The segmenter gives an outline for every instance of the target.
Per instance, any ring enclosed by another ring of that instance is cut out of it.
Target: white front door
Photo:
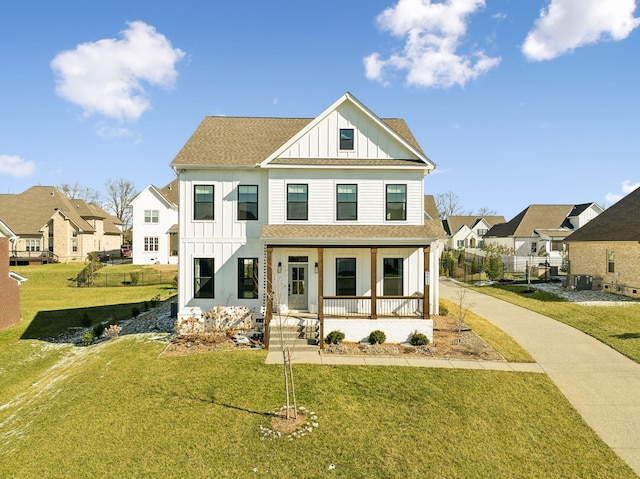
[[[308,268],[306,264],[289,264],[288,285],[288,306],[290,310],[308,310],[307,278],[307,270]]]

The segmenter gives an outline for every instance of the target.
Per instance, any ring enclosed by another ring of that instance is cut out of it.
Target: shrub
[[[337,331],[332,331],[328,334],[326,339],[327,343],[332,344],[338,344],[345,339],[345,335],[343,332],[339,331],[335,330]]]
[[[93,328],[93,331],[95,335],[95,337],[100,337],[104,331],[105,330],[105,326],[101,323],[97,323]]]
[[[93,343],[93,342],[95,338],[95,334],[92,329],[84,333],[81,338],[83,345],[88,346]]]
[[[449,311],[447,305],[441,301],[439,301],[439,314],[443,316],[445,316],[449,314]]]
[[[138,272],[131,272],[130,274],[131,284],[135,286],[136,285],[139,283],[140,277],[140,273]]]
[[[160,296],[159,294],[150,299],[150,303],[152,308],[155,308],[161,301]]]
[[[133,307],[131,310],[132,317],[136,318],[140,313],[140,309],[137,307]]]
[[[122,330],[121,326],[115,324],[111,324],[108,328],[106,328],[104,332],[104,336],[108,338],[117,338]]]
[[[411,335],[410,340],[410,344],[413,346],[417,346],[428,345],[429,341],[428,337],[425,335],[416,331]]]
[[[80,322],[81,326],[86,327],[87,327],[91,326],[92,322],[87,312],[86,311],[82,313],[82,314]]]
[[[489,279],[493,281],[501,279],[503,276],[503,264],[500,255],[496,253],[490,253],[487,258],[485,265],[485,271]]]
[[[379,330],[375,330],[370,333],[370,334],[368,338],[368,342],[373,345],[374,344],[381,344],[385,342],[386,340],[386,335],[383,331]]]

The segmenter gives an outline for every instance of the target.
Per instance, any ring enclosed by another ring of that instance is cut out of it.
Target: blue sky
[[[486,207],[509,219],[530,204],[570,204],[594,201],[607,207],[640,184],[640,96],[637,89],[640,70],[640,37],[635,0],[436,0],[246,1],[238,2],[166,1],[44,1],[4,2],[0,8],[0,193],[18,193],[34,185],[56,185],[75,182],[103,191],[106,178],[128,178],[140,189],[150,184],[162,187],[174,177],[168,165],[205,115],[300,117],[315,117],[347,90],[381,117],[404,117],[426,153],[439,167],[425,182],[427,194],[457,193],[466,212]]]

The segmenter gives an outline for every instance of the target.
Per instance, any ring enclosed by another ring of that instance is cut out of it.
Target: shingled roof
[[[524,210],[507,223],[497,224],[490,228],[486,236],[489,237],[531,237],[536,229],[550,229],[571,228],[571,224],[566,219],[573,210],[575,205],[531,205]]]
[[[178,181],[179,180],[175,179],[169,183],[159,190],[160,194],[162,194],[171,204],[178,205]]]
[[[566,238],[565,242],[592,241],[640,241],[640,216],[638,213],[640,210],[640,187],[633,191]]]
[[[490,228],[497,224],[505,223],[505,219],[504,216],[483,216],[479,215],[475,216],[454,215],[452,216],[448,216],[444,221],[445,229],[448,235],[453,236],[463,225],[473,229],[477,222],[484,219],[488,224]]]
[[[171,167],[188,166],[237,166],[252,167],[264,160],[315,119],[312,118],[224,117],[210,116],[204,119],[171,163]],[[418,151],[423,152],[403,119],[381,119],[386,124]],[[324,159],[331,165],[355,164],[353,160],[335,159]],[[291,160],[277,160],[277,163],[285,164]],[[416,162],[406,162],[409,165]]]

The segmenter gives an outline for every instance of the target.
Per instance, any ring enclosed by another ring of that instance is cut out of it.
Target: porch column
[[[323,305],[324,295],[324,258],[323,254],[324,250],[323,248],[318,248],[318,313],[318,317],[320,325],[319,338],[320,349],[324,349],[324,309]]]
[[[371,319],[377,319],[377,287],[377,248],[371,248],[371,306]]]
[[[428,245],[423,248],[424,260],[423,259],[424,267],[424,273],[423,308],[423,319],[430,319],[429,309],[430,311],[430,302],[429,298],[430,288],[430,271],[431,267],[430,262],[430,245]]]
[[[266,303],[264,323],[264,341],[268,350],[270,331],[270,322],[272,317],[273,301],[273,287],[272,283],[273,273],[272,261],[273,247],[267,247],[266,267]]]

